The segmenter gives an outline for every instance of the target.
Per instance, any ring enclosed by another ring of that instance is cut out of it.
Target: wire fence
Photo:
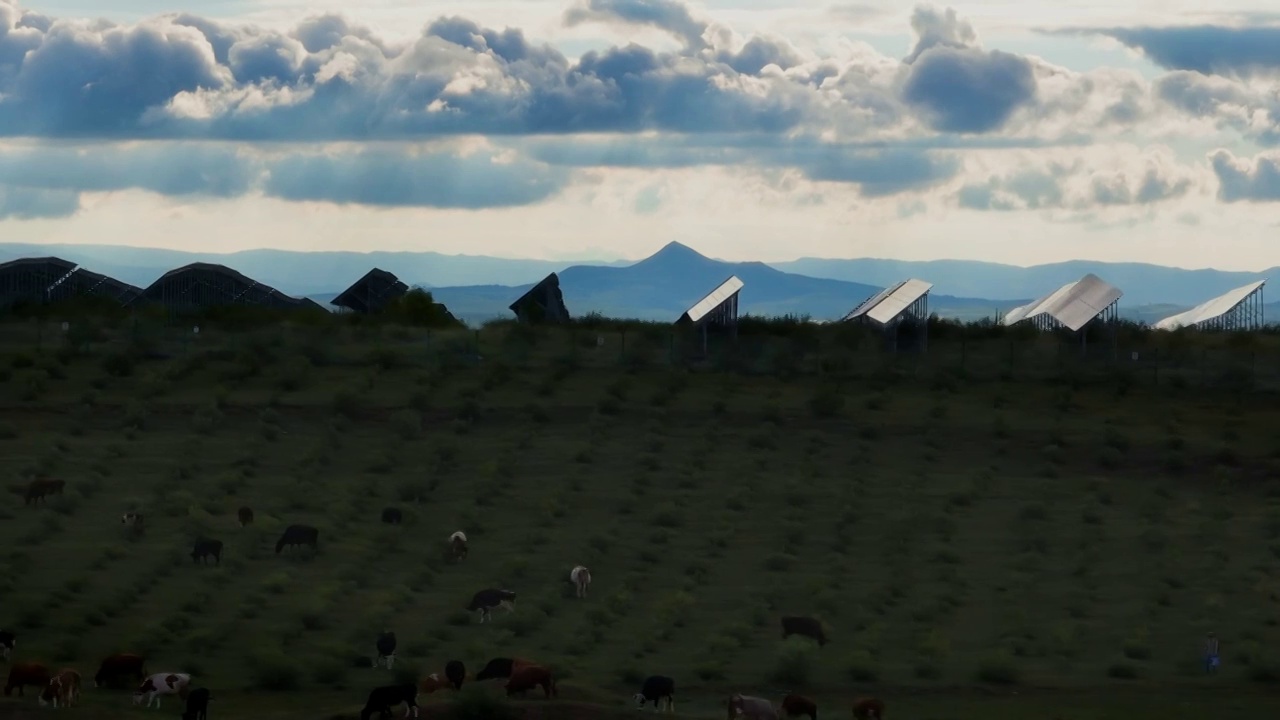
[[[286,355],[304,355],[314,364],[351,365],[373,362],[428,366],[502,364],[528,369],[568,362],[577,368],[676,368],[780,376],[818,376],[843,381],[901,378],[944,381],[1059,382],[1107,382],[1173,388],[1189,386],[1238,390],[1280,390],[1280,340],[1248,336],[1139,334],[1084,344],[1079,339],[1036,333],[951,332],[927,341],[896,342],[874,332],[785,332],[703,336],[697,331],[657,325],[628,328],[579,326],[538,328],[503,323],[479,329],[438,330],[384,325],[287,324],[246,329],[228,329],[173,322],[145,322],[131,319],[114,323],[26,322],[5,324],[0,331],[0,352],[45,355],[63,353],[106,356],[126,352],[142,357],[172,357],[201,352],[238,353],[237,357],[256,356],[258,363]]]

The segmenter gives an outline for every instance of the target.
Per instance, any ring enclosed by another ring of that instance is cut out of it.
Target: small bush
[[[1020,679],[1020,673],[1018,668],[1009,658],[989,658],[981,663],[976,674],[976,678],[979,682],[996,685],[1017,685]]]
[[[300,686],[299,672],[295,662],[282,653],[263,653],[251,659],[250,664],[253,669],[253,689],[268,692],[290,692],[298,690]]]
[[[515,711],[505,699],[476,684],[463,685],[450,704],[452,720],[511,720],[516,717]]]
[[[817,645],[808,639],[797,637],[791,637],[779,643],[776,655],[776,664],[772,674],[772,680],[785,686],[796,688],[802,688],[808,686],[812,678]]]

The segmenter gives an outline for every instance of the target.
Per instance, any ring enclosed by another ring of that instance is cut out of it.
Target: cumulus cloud
[[[1105,35],[1142,52],[1144,56],[1165,69],[1194,71],[1204,74],[1249,76],[1280,73],[1280,26],[1231,27],[1212,25],[1192,25],[1192,26],[1105,28],[1073,30],[1072,33]]]
[[[1225,202],[1237,202],[1244,201],[1253,202],[1280,201],[1280,155],[1261,155],[1253,159],[1237,157],[1227,150],[1219,150],[1210,155],[1210,163],[1219,183],[1218,197]]]
[[[967,209],[1005,211],[1030,210],[1062,210],[1083,211],[1102,206],[1141,206],[1181,198],[1196,188],[1198,179],[1194,170],[1178,165],[1169,151],[1161,149],[1136,156],[1113,156],[1109,159],[1095,158],[1056,159],[1046,162],[1024,161],[1013,170],[989,173],[985,179],[967,182],[956,193],[955,200],[959,206]]]

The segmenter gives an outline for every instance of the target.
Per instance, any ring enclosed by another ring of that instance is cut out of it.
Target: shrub
[[[846,675],[853,683],[872,683],[877,681],[878,677],[870,654],[865,651],[859,651],[850,656],[846,669]]]
[[[250,665],[253,669],[252,676],[253,689],[270,692],[289,692],[298,690],[300,686],[300,679],[298,669],[295,662],[280,651],[260,653],[251,658]]]
[[[510,720],[516,717],[515,711],[505,699],[490,692],[485,688],[476,684],[468,684],[458,691],[450,705],[450,713],[452,720]]]
[[[1017,685],[1020,679],[1020,671],[1010,658],[1003,657],[995,657],[984,660],[979,666],[976,677],[979,682],[997,685]]]
[[[779,643],[776,655],[776,664],[772,674],[772,680],[788,687],[801,688],[808,686],[812,678],[817,645],[808,639],[793,636]]]

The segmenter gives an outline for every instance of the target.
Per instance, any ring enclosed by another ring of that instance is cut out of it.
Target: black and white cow
[[[417,689],[413,683],[384,686],[376,688],[370,692],[365,706],[362,710],[360,716],[361,720],[369,720],[375,711],[381,718],[385,720],[391,717],[391,708],[402,703],[406,703],[406,711],[404,717],[418,717],[418,707],[416,701]]]
[[[641,691],[634,696],[638,709],[642,709],[648,702],[653,702],[655,711],[659,710],[661,705],[660,701],[666,699],[666,712],[674,712],[674,681],[671,677],[654,675],[645,679]]]
[[[495,608],[501,607],[510,612],[514,610],[514,603],[516,599],[516,593],[508,590],[489,588],[476,593],[466,608],[469,611],[479,611],[481,624],[487,619],[491,619],[491,611]]]
[[[372,667],[384,666],[388,669],[391,669],[394,663],[394,655],[397,645],[397,640],[394,632],[390,631],[384,631],[377,637],[376,642],[377,655]]]
[[[160,697],[164,695],[180,695],[190,683],[190,675],[185,673],[158,673],[147,677],[138,689],[134,691],[133,700],[134,705],[145,702],[145,707],[149,707],[154,703],[156,708],[160,708]]]

